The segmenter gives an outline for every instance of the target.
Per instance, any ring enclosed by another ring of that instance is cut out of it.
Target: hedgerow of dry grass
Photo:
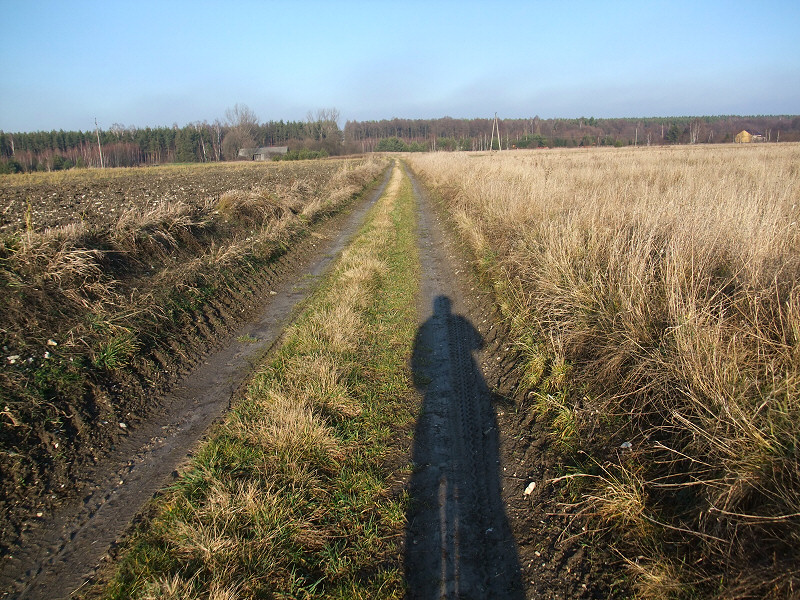
[[[582,508],[601,527],[611,527],[620,553],[627,559],[639,594],[647,598],[708,596],[721,598],[786,597],[797,594],[800,583],[800,234],[800,145],[762,145],[606,150],[512,152],[489,155],[437,154],[408,157],[412,167],[441,195],[493,282],[502,308],[517,338],[523,390],[548,422],[565,455],[584,470]]]

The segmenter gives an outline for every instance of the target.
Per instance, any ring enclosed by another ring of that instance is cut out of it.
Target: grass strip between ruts
[[[416,326],[415,302],[419,273],[415,236],[414,199],[409,182],[396,167],[388,189],[370,213],[360,233],[341,256],[336,267],[286,333],[281,347],[266,360],[241,400],[200,449],[175,484],[158,499],[153,517],[134,535],[111,583],[101,594],[111,598],[392,598],[404,595],[400,544],[405,524],[406,494],[390,491],[391,484],[405,477],[409,459],[396,459],[408,444],[416,403],[407,366]]]

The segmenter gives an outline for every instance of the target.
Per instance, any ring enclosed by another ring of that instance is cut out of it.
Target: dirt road
[[[490,385],[483,365],[490,361],[496,366],[491,320],[486,318],[487,299],[475,291],[464,271],[465,265],[421,186],[408,171],[418,200],[419,249],[422,266],[418,330],[411,363],[423,405],[415,431],[412,454],[414,470],[410,483],[411,503],[404,547],[404,560],[410,598],[525,598],[520,561],[501,492],[499,433],[493,404],[500,399],[491,393],[498,380],[495,368]],[[306,243],[318,245],[287,264],[281,282],[264,291],[264,303],[258,318],[235,333],[224,347],[209,355],[196,370],[163,401],[164,409],[148,422],[132,428],[124,443],[87,478],[94,482],[81,501],[66,506],[30,530],[23,544],[0,569],[0,587],[6,596],[23,599],[66,598],[94,574],[105,556],[152,495],[167,482],[213,421],[227,409],[238,387],[245,381],[254,363],[273,345],[291,318],[293,308],[304,299],[360,224],[368,207],[380,196],[388,181],[389,170],[382,186],[335,229]]]
[[[20,547],[7,557],[0,569],[0,589],[3,597],[36,600],[66,598],[92,576],[105,555],[143,506],[169,479],[214,420],[229,407],[233,395],[250,373],[253,365],[276,341],[290,320],[294,307],[306,297],[362,222],[367,210],[380,196],[388,181],[388,171],[383,183],[347,216],[330,220],[323,235],[315,234],[282,261],[280,281],[262,292],[264,301],[256,318],[236,332],[223,347],[207,356],[196,369],[161,402],[162,409],[148,421],[130,430],[126,439],[85,479],[93,483],[85,489],[82,499],[64,505],[54,514],[35,524],[26,534]]]
[[[463,263],[457,260],[425,193],[412,176],[413,187],[419,203],[418,217],[420,253],[422,271],[419,310],[421,324],[416,339],[412,361],[417,385],[424,397],[422,411],[416,427],[413,451],[414,472],[411,482],[412,507],[409,513],[405,548],[406,574],[412,598],[426,599],[453,598],[524,598],[515,544],[505,513],[500,487],[498,433],[490,391],[480,367],[479,353],[483,343],[482,337],[468,317],[475,294],[464,286]]]

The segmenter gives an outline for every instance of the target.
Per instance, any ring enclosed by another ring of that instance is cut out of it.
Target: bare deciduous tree
[[[701,123],[700,119],[696,118],[691,122],[689,126],[690,140],[690,144],[697,144],[700,132]]]
[[[225,113],[226,119],[230,129],[224,138],[222,145],[223,154],[227,160],[232,160],[236,159],[241,148],[254,147],[256,144],[254,137],[255,132],[258,125],[258,118],[254,112],[246,105],[237,103],[231,108],[227,109]]]
[[[228,125],[232,128],[238,128],[240,132],[252,136],[258,124],[258,118],[254,112],[247,105],[237,103],[233,107],[226,110],[225,115]]]

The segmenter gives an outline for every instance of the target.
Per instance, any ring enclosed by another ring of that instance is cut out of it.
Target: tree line
[[[113,123],[109,129],[82,131],[42,131],[27,133],[7,133],[0,130],[0,173],[49,171],[81,167],[126,167],[187,162],[213,162],[237,159],[239,149],[264,146],[288,146],[291,151],[289,157],[323,156],[339,154],[343,151],[342,134],[337,123],[339,116],[337,109],[320,109],[314,113],[309,112],[305,121],[276,121],[260,122],[254,112],[245,105],[238,104],[226,112],[224,121],[190,123],[184,126],[136,128]]]
[[[0,173],[56,170],[77,167],[124,167],[182,162],[213,162],[237,159],[240,148],[264,146],[289,146],[288,159],[383,151],[457,151],[549,147],[653,145],[733,142],[737,132],[744,130],[762,135],[764,141],[800,141],[800,116],[726,116],[602,119],[591,117],[568,119],[542,119],[538,117],[499,120],[500,136],[492,135],[493,118],[456,119],[448,117],[433,119],[399,119],[345,122],[344,131],[339,128],[339,110],[332,108],[309,112],[305,121],[261,121],[249,107],[238,104],[226,111],[224,120],[196,122],[180,127],[126,127],[117,123],[104,130],[16,133],[0,132]]]
[[[435,119],[397,119],[374,121],[347,121],[344,130],[346,148],[350,152],[368,152],[393,149],[436,151],[446,150],[485,150],[503,148],[652,145],[733,142],[736,134],[743,130],[761,134],[765,141],[800,141],[800,116],[779,116],[725,116],[630,118],[602,119],[598,118],[550,119],[533,118],[500,120],[500,139],[492,135],[493,119],[456,119],[448,117]]]

